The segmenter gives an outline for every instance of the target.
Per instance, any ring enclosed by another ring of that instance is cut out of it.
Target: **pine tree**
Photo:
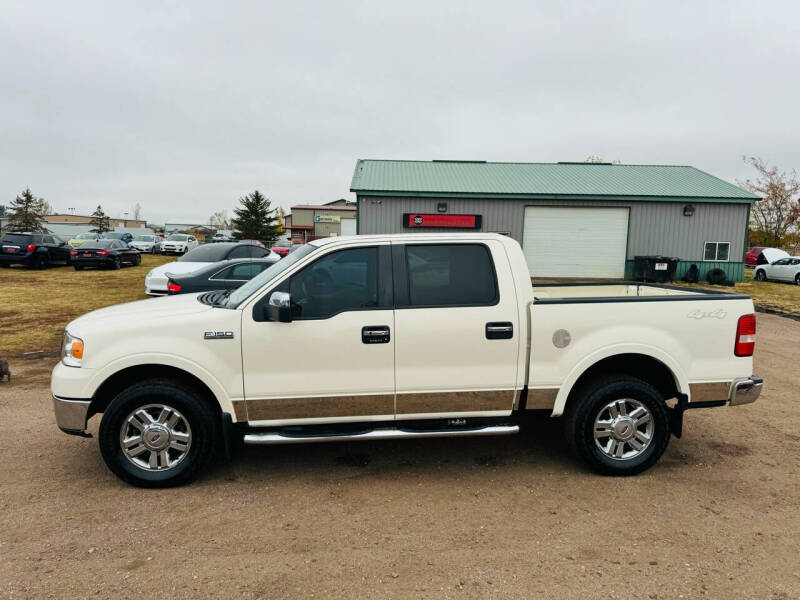
[[[45,208],[42,199],[35,197],[28,187],[9,205],[10,219],[8,229],[18,231],[41,231],[43,227],[43,223]]]
[[[93,227],[89,232],[101,234],[110,230],[109,217],[103,212],[102,208],[99,204],[97,208],[91,216],[92,218],[89,224]]]
[[[233,235],[238,239],[254,239],[262,242],[269,246],[277,239],[278,235],[277,225],[274,210],[270,208],[270,201],[257,190],[252,193],[240,199],[240,207],[235,209],[236,231]]]

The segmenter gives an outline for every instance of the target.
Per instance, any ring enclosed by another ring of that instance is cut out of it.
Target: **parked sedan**
[[[792,282],[800,286],[800,256],[791,256],[777,260],[770,264],[762,264],[757,266],[754,274],[754,278],[759,281],[764,281],[771,280]]]
[[[257,245],[251,242],[239,242],[237,243],[217,243],[200,246],[178,258],[176,262],[167,263],[151,270],[145,278],[145,293],[149,295],[164,295],[168,293],[167,286],[168,280],[167,273],[178,275],[194,271],[211,263],[240,258],[262,258],[267,257],[274,262],[278,261],[280,257],[262,245]]]
[[[162,254],[168,254],[172,253],[177,254],[184,254],[198,247],[199,243],[194,236],[186,234],[172,234],[162,243]]]
[[[154,253],[160,253],[162,246],[162,239],[155,235],[138,235],[130,242],[129,246],[135,248],[141,252]]]
[[[43,270],[53,263],[59,263],[70,264],[70,247],[62,240],[51,234],[22,232],[18,233],[7,232],[0,239],[0,267],[8,267],[13,264],[19,264]]]
[[[279,255],[279,256],[284,257],[290,252],[292,245],[290,241],[286,240],[282,240],[275,243],[270,249]]]
[[[129,245],[129,244],[133,239],[133,235],[127,232],[106,232],[100,235],[100,239],[113,239],[122,241],[125,245]]]
[[[100,240],[84,242],[79,249],[70,250],[71,261],[77,271],[90,267],[103,267],[115,269],[119,269],[125,264],[136,266],[141,264],[141,253],[137,250],[126,245],[123,241],[115,239],[100,239]]]
[[[272,257],[268,256],[264,258],[253,259],[249,258],[224,261],[210,264],[190,273],[178,275],[167,273],[168,277],[167,287],[169,295],[201,292],[215,290],[229,290],[237,288],[276,262]]]
[[[81,233],[68,240],[69,247],[75,248],[90,240],[96,240],[100,238],[100,235],[96,233]]]

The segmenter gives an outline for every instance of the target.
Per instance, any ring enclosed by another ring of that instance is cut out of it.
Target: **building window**
[[[729,259],[730,242],[706,242],[704,250],[704,261],[714,261],[727,262]]]

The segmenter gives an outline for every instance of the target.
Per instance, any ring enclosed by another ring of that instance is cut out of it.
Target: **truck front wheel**
[[[576,455],[587,463],[590,468],[602,474],[625,476],[640,473],[655,464],[666,449],[670,437],[668,409],[664,400],[654,387],[643,381],[632,377],[620,375],[597,380],[584,386],[568,406],[565,422],[567,441]]]
[[[154,380],[129,387],[117,395],[103,414],[99,430],[99,443],[102,456],[110,470],[122,480],[135,486],[152,488],[177,486],[187,483],[196,477],[212,456],[217,437],[215,413],[193,390],[182,387],[178,382]]]

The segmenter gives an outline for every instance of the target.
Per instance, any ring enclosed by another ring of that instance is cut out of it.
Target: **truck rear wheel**
[[[670,435],[668,409],[664,400],[654,387],[643,381],[629,376],[618,375],[591,382],[581,389],[568,407],[565,422],[565,433],[572,451],[595,471],[602,474],[624,476],[640,473],[655,464],[666,449]]]
[[[101,453],[109,469],[122,480],[138,487],[170,487],[185,484],[195,478],[212,457],[217,436],[217,418],[211,408],[191,390],[171,381],[154,380],[129,387],[116,396],[104,413],[99,430],[99,441]]]

